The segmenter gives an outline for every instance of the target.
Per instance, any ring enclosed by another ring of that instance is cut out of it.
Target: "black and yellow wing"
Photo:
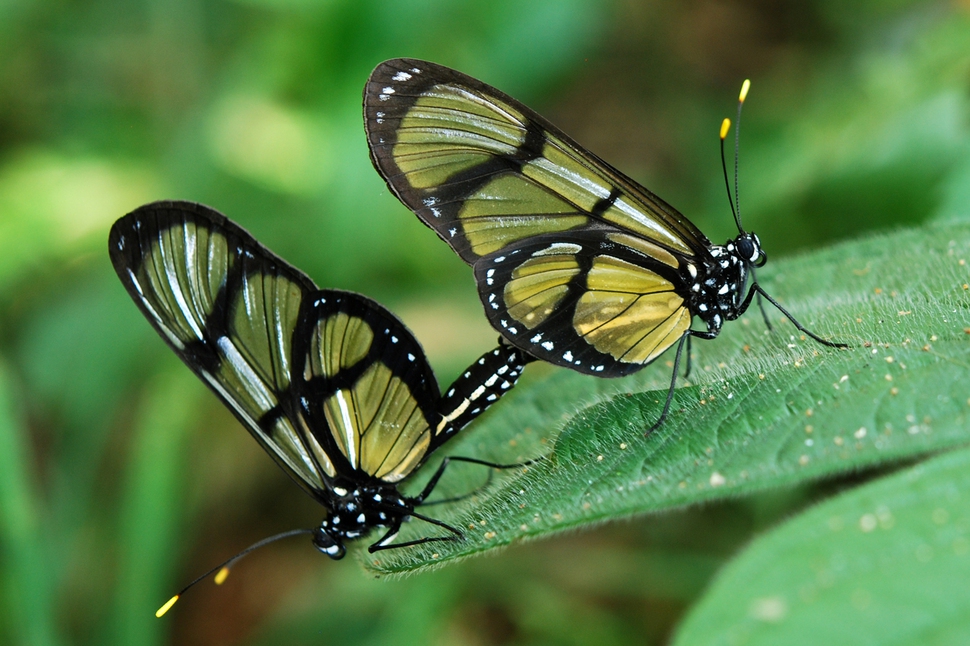
[[[337,473],[326,449],[311,440],[294,413],[291,386],[294,335],[299,328],[306,297],[317,289],[311,280],[257,243],[249,234],[217,212],[201,205],[185,202],[158,202],[141,207],[113,224],[109,239],[109,252],[119,278],[144,315],[180,358],[211,388],[273,458],[303,487],[316,496],[326,494],[327,480]]]
[[[638,370],[684,336],[691,326],[687,289],[697,272],[693,259],[707,252],[711,241],[671,206],[588,151],[536,113],[505,94],[467,75],[429,62],[397,58],[375,68],[364,90],[364,120],[372,161],[393,192],[466,261],[473,267],[489,321],[513,344],[542,359],[591,374],[618,376]]]
[[[294,340],[295,356],[306,358],[294,376],[300,416],[310,429],[329,429],[328,443],[336,449],[340,472],[359,471],[388,482],[398,482],[414,470],[441,441],[434,430],[440,416],[436,409],[439,392],[435,377],[418,342],[399,320],[373,301],[354,293],[325,290],[313,295],[308,305],[306,330]]]
[[[308,277],[279,258],[220,213],[201,205],[187,202],[158,202],[138,208],[115,223],[109,238],[110,257],[125,287],[151,324],[188,366],[217,394],[269,454],[312,495],[326,503],[337,480],[398,482],[420,465],[426,457],[513,385],[526,359],[516,350],[502,347],[484,356],[442,396],[421,346],[401,321],[376,302],[356,293],[318,289]]]

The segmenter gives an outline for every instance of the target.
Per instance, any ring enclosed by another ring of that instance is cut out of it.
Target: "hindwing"
[[[602,376],[619,376],[631,373],[653,360],[682,337],[690,327],[691,315],[684,297],[678,291],[679,277],[675,268],[621,246],[596,249],[583,235],[563,234],[529,241],[485,258],[474,266],[489,321],[515,344],[541,359],[586,373]]]
[[[353,293],[327,290],[316,293],[309,304],[308,317],[311,324],[295,343],[296,355],[306,358],[296,375],[301,411],[311,428],[329,428],[333,444],[348,468],[363,472],[388,482],[397,482],[413,471],[438,444],[438,422],[441,416],[436,407],[439,393],[435,377],[417,340],[399,320],[375,302]]]

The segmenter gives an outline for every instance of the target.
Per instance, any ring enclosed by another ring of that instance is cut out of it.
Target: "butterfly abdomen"
[[[482,356],[459,377],[442,397],[438,407],[441,417],[438,426],[438,434],[445,436],[450,435],[460,430],[483,412],[503,395],[514,387],[525,365],[534,359],[517,348],[506,344],[500,346]]]

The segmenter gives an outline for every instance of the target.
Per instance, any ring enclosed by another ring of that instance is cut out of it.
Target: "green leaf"
[[[148,384],[143,409],[134,429],[133,455],[127,474],[120,532],[122,550],[115,601],[114,644],[158,644],[162,642],[161,630],[166,626],[153,616],[154,611],[170,596],[178,582],[171,580],[171,564],[179,550],[180,530],[185,513],[182,472],[188,455],[186,446],[204,390],[193,376],[173,359],[166,364],[172,366]]]
[[[29,474],[29,467],[36,461],[29,448],[27,429],[21,424],[15,410],[12,385],[5,366],[0,363],[0,562],[7,564],[7,568],[0,570],[0,582],[4,600],[0,626],[11,631],[7,636],[11,643],[39,646],[61,643],[57,636],[52,585],[56,578],[52,576],[50,560],[47,551],[50,545],[42,528],[39,493]]]
[[[384,574],[418,570],[518,541],[638,513],[657,511],[794,484],[919,456],[970,441],[967,371],[970,366],[970,265],[970,225],[950,223],[842,244],[772,265],[758,275],[767,291],[782,301],[799,320],[821,335],[850,343],[850,350],[829,349],[801,336],[777,311],[768,311],[775,331],[767,333],[755,307],[714,342],[697,342],[690,385],[680,380],[669,421],[645,438],[644,433],[659,416],[670,372],[662,363],[628,379],[607,381],[559,370],[541,382],[511,393],[489,417],[449,448],[450,454],[469,455],[508,463],[543,454],[547,457],[530,467],[501,475],[494,485],[451,510],[433,507],[435,515],[465,532],[465,541],[434,543],[367,556],[366,567]],[[416,521],[399,540],[427,535],[434,529]],[[474,476],[467,476],[465,487],[474,487]]]
[[[942,455],[829,500],[757,540],[724,570],[679,629],[675,644],[966,644],[970,635],[970,529],[970,450],[965,449]]]

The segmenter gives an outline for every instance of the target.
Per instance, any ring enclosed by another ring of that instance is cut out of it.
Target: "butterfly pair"
[[[756,293],[780,309],[800,330],[826,346],[841,347],[806,330],[757,284],[754,271],[767,260],[756,235],[744,231],[724,245],[714,245],[677,210],[586,150],[529,108],[486,84],[451,69],[421,61],[397,58],[377,66],[364,88],[364,120],[372,161],[395,195],[473,267],[488,319],[509,343],[482,357],[442,397],[419,344],[396,318],[373,301],[352,293],[317,289],[305,275],[286,264],[221,215],[200,205],[174,202],[146,205],[116,223],[111,234],[111,259],[130,294],[167,343],[210,386],[282,468],[327,509],[327,517],[313,533],[315,545],[336,559],[344,554],[344,543],[380,526],[389,530],[370,551],[441,539],[434,537],[396,544],[390,542],[403,521],[413,516],[460,535],[453,527],[415,512],[439,479],[444,463],[417,497],[405,497],[396,486],[454,434],[512,386],[524,365],[534,357],[596,376],[619,377],[639,370],[676,344],[674,368],[659,426],[669,411],[682,351],[691,338],[716,338],[724,323],[742,316]],[[691,329],[696,316],[705,329]]]

